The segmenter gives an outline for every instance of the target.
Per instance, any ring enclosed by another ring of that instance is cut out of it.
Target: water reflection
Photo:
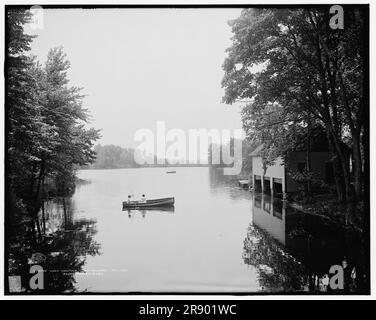
[[[262,290],[269,292],[324,291],[325,278],[330,266],[346,260],[346,291],[359,290],[363,273],[361,261],[362,253],[359,232],[350,226],[360,217],[349,210],[343,221],[334,221],[319,215],[305,214],[289,207],[286,202],[237,188],[236,177],[222,175],[224,171],[206,168],[179,168],[178,174],[166,175],[163,168],[144,169],[88,170],[80,172],[81,179],[93,182],[77,187],[73,197],[46,202],[40,212],[38,221],[31,220],[23,223],[11,242],[10,275],[21,275],[24,293],[102,292],[255,292]],[[129,193],[149,195],[156,198],[170,195],[176,198],[176,207],[141,210],[121,211],[121,203]],[[30,265],[40,263],[46,271],[45,290],[34,291],[29,287]]]
[[[20,229],[17,234],[18,240],[16,248],[10,248],[10,254],[9,275],[21,275],[22,292],[30,294],[45,294],[71,292],[75,292],[75,274],[83,271],[83,266],[85,265],[86,257],[98,255],[100,247],[98,243],[93,241],[93,237],[96,233],[96,221],[92,219],[74,219],[74,205],[70,199],[60,198],[53,201],[49,201],[44,204],[40,212],[38,219],[34,224],[28,223],[21,223],[19,227],[24,228],[23,233]],[[30,286],[29,280],[31,279],[30,269],[33,264],[40,265],[43,269],[44,278],[43,289],[33,290]],[[35,259],[35,257],[43,257],[43,259]]]
[[[231,200],[246,199],[251,199],[251,193],[242,188],[238,186],[238,177],[233,175],[224,175],[224,168],[209,168],[208,172],[209,180],[209,189],[211,194],[218,197],[225,196],[225,197],[229,196]]]
[[[137,215],[141,215],[143,219],[144,217],[145,219],[148,214],[155,215],[153,214],[168,213],[175,213],[175,207],[173,206],[165,206],[167,207],[152,208],[148,208],[147,210],[123,209],[123,211],[127,212],[128,218],[130,218],[130,219],[136,216]]]
[[[246,264],[257,266],[260,280],[264,289],[268,291],[297,291],[301,290],[314,292],[319,291],[330,291],[327,285],[329,269],[333,265],[343,265],[345,276],[345,291],[358,291],[362,285],[361,242],[361,236],[358,231],[324,216],[304,213],[288,206],[286,202],[260,194],[255,194],[253,201],[253,221],[249,227],[245,241],[243,258]]]
[[[283,292],[305,290],[305,282],[304,275],[306,272],[305,267],[285,251],[283,246],[282,246],[269,235],[257,226],[250,225],[248,229],[247,235],[244,241],[244,247],[243,258],[245,263],[253,266],[257,269],[258,279],[262,290],[268,292],[274,292],[278,291]]]

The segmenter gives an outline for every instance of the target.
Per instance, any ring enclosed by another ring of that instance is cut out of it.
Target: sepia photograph
[[[370,222],[370,175],[369,4],[308,4],[245,5],[62,5],[6,5],[4,9],[4,89],[5,93],[4,130],[4,294],[10,296],[63,295],[287,295],[371,295]],[[232,313],[229,305],[209,312]],[[157,314],[147,305],[139,314]],[[166,308],[168,318],[173,311]]]

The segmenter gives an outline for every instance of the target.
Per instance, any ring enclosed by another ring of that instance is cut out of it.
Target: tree
[[[49,177],[54,179],[60,183],[64,182],[64,177],[72,177],[76,167],[85,165],[95,160],[95,153],[92,149],[93,143],[99,136],[99,131],[92,128],[87,130],[84,125],[88,120],[88,114],[87,109],[83,108],[82,96],[80,88],[68,86],[67,71],[70,65],[61,47],[49,50],[47,60],[44,68],[37,64],[34,65],[35,73],[39,75],[39,87],[41,109],[40,115],[43,120],[41,126],[40,139],[35,151],[37,174],[38,178],[36,183],[35,196],[36,200],[40,195],[40,187],[45,177]]]
[[[116,168],[130,168],[139,167],[139,165],[135,162],[134,157],[134,149],[130,148],[123,148],[119,146],[111,145],[101,145],[99,144],[94,147],[94,151],[96,152],[96,161],[92,165],[93,168],[103,169]]]
[[[333,30],[329,26],[330,14],[328,9],[267,9],[247,9],[242,11],[241,16],[230,23],[234,34],[232,46],[228,50],[228,55],[223,66],[225,73],[222,84],[225,89],[224,102],[233,103],[238,100],[250,101],[243,108],[243,125],[248,135],[254,135],[265,144],[265,156],[270,161],[283,154],[291,145],[288,138],[312,124],[316,123],[324,127],[330,144],[337,173],[337,186],[344,186],[346,191],[337,190],[340,200],[348,200],[353,198],[348,161],[342,143],[348,144],[352,150],[354,162],[354,176],[355,196],[360,199],[362,192],[362,171],[365,153],[361,143],[364,138],[364,120],[366,109],[363,90],[364,86],[364,46],[362,41],[364,32],[364,9],[345,9],[346,28]]]
[[[95,153],[92,149],[93,143],[99,136],[99,131],[94,129],[86,129],[85,124],[89,119],[87,109],[83,108],[83,97],[80,93],[81,89],[68,85],[67,71],[70,64],[61,48],[52,49],[48,55],[46,64],[43,68],[29,53],[32,37],[24,33],[23,25],[29,21],[31,17],[29,11],[21,9],[7,10],[7,31],[9,39],[7,61],[7,96],[6,105],[7,127],[7,162],[9,170],[8,181],[9,188],[8,199],[12,201],[12,207],[17,208],[25,213],[35,217],[40,208],[41,203],[45,194],[43,190],[46,179],[61,184],[64,190],[64,184],[73,178],[75,168],[92,162],[95,158]]]
[[[33,160],[33,155],[31,151],[34,139],[38,135],[39,107],[37,101],[37,83],[31,71],[31,67],[33,63],[27,53],[30,49],[30,44],[33,37],[25,34],[23,25],[31,20],[31,15],[29,11],[17,9],[11,9],[7,11],[7,26],[6,30],[8,38],[7,55],[6,81],[7,85],[6,108],[6,144],[7,152],[6,163],[9,170],[7,177],[7,183],[9,187],[7,196],[13,209],[13,213],[20,212],[24,210],[25,201],[22,201],[22,196],[25,191],[26,180],[32,175],[30,164]],[[9,214],[8,218],[13,218]]]
[[[38,212],[46,199],[52,184],[62,197],[67,195],[74,177],[76,167],[93,162],[96,154],[92,149],[94,141],[100,136],[98,130],[85,128],[89,118],[87,110],[83,108],[83,97],[80,93],[80,89],[68,86],[67,71],[69,64],[61,48],[52,49],[49,53],[45,67],[41,66],[30,54],[30,43],[33,37],[25,34],[23,26],[30,21],[31,15],[29,11],[21,9],[8,9],[6,30],[8,37],[6,79],[7,88],[6,105],[6,146],[7,150],[6,161],[8,172],[6,177],[7,189],[7,197],[6,224],[9,249],[6,253],[10,272],[17,274],[29,273],[29,265],[27,259],[32,252],[43,252],[43,245],[52,245],[43,236],[38,217]],[[62,239],[61,246],[68,240],[74,244],[84,242],[84,249],[90,254],[97,254],[98,246],[85,236],[88,232],[79,232],[77,239]],[[58,259],[52,262],[60,266],[64,263],[70,268],[79,270],[84,262],[78,257],[81,253],[72,251],[73,256],[64,262]],[[68,290],[73,286],[74,279],[70,275],[67,279],[50,279],[52,284],[51,290],[60,290],[59,285],[64,284]],[[66,231],[60,234],[67,235]],[[57,239],[62,238],[57,234]]]

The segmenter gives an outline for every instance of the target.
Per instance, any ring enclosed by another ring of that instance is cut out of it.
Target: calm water
[[[41,220],[42,230],[45,235],[44,246],[39,245],[38,250],[48,256],[47,281],[51,292],[235,292],[314,291],[323,290],[318,280],[323,278],[332,264],[340,264],[345,256],[352,270],[359,259],[359,238],[331,221],[317,216],[309,216],[286,207],[286,203],[240,189],[233,177],[223,176],[222,170],[205,168],[176,168],[176,174],[165,174],[170,168],[149,168],[145,169],[85,170],[79,172],[78,177],[87,181],[79,184],[71,198],[47,202],[44,208],[45,218]],[[130,193],[139,198],[144,192],[148,198],[175,196],[175,209],[171,211],[122,211],[122,203]]]
[[[246,265],[242,259],[244,239],[247,233],[247,228],[252,219],[252,208],[251,193],[235,188],[231,182],[227,183],[223,176],[206,168],[176,168],[177,174],[166,174],[165,168],[151,168],[149,169],[89,170],[80,172],[79,177],[92,182],[78,188],[72,199],[76,214],[75,218],[95,219],[97,232],[93,239],[100,244],[100,254],[93,257],[87,257],[84,270],[102,270],[101,275],[80,274],[76,276],[78,290],[103,291],[254,291],[259,289],[256,269]],[[149,198],[175,196],[175,210],[171,212],[154,211],[122,211],[122,201],[126,199],[128,194],[134,194],[135,198],[140,197],[143,192]]]

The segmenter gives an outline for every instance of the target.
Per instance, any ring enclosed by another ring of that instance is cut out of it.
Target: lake
[[[324,278],[332,264],[341,264],[345,256],[351,269],[359,259],[359,238],[353,233],[322,217],[308,215],[288,207],[285,202],[239,188],[235,177],[223,175],[222,170],[202,167],[192,168],[170,168],[113,169],[103,170],[82,170],[78,172],[79,182],[72,197],[47,202],[44,207],[44,218],[41,223],[43,232],[49,237],[48,255],[50,263],[47,269],[47,280],[56,292],[117,292],[121,293],[140,292],[215,292],[228,293],[314,291],[326,291]],[[152,210],[134,211],[122,211],[122,203],[130,193],[138,200],[144,193],[148,199],[175,196],[174,210],[166,211]],[[354,272],[350,272],[348,278],[352,282]],[[172,174],[166,174],[171,170],[177,170]]]

